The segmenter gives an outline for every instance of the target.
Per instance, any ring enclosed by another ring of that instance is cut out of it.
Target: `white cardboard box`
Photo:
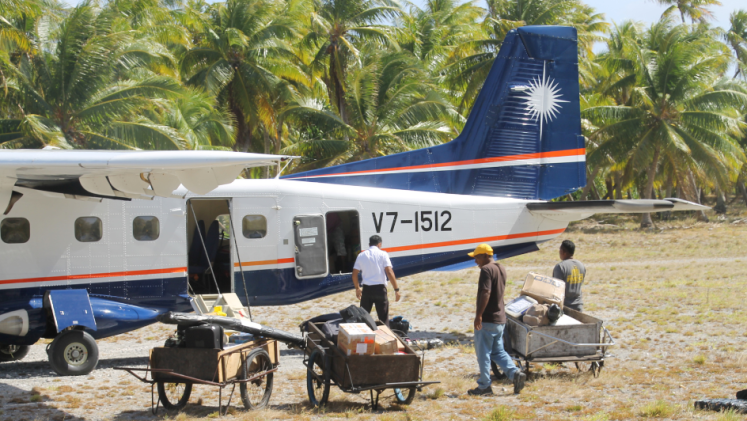
[[[530,308],[538,302],[534,299],[524,295],[522,295],[510,301],[510,302],[505,305],[505,309],[506,313],[516,318],[520,318]]]
[[[340,327],[338,335],[338,347],[347,355],[373,355],[375,350],[375,334],[365,323],[342,323]]]

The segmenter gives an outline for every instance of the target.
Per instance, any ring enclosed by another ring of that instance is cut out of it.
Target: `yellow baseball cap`
[[[486,254],[492,256],[493,254],[493,250],[491,246],[487,244],[479,244],[473,253],[468,253],[468,256],[473,257],[477,255],[484,254]]]

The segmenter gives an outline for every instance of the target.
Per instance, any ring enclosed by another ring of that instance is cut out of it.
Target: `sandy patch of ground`
[[[731,397],[747,383],[747,264],[747,226],[737,216],[728,220],[705,224],[689,220],[660,223],[656,230],[640,231],[632,220],[620,218],[579,223],[557,239],[542,245],[540,251],[505,261],[509,273],[508,297],[516,296],[528,270],[549,274],[556,262],[558,244],[567,237],[577,243],[577,257],[587,264],[588,274],[584,288],[586,311],[604,320],[619,345],[598,379],[572,366],[534,365],[525,391],[513,396],[511,384],[494,381],[495,397],[468,397],[465,392],[476,384],[477,366],[471,342],[476,268],[455,272],[431,272],[401,279],[405,300],[392,305],[391,315],[403,314],[414,326],[413,337],[438,337],[452,344],[426,353],[426,378],[443,382],[426,388],[410,407],[400,407],[390,398],[384,400],[380,411],[372,412],[367,405],[367,395],[346,395],[333,390],[329,407],[322,411],[309,408],[301,353],[284,349],[269,410],[245,413],[239,406],[225,419],[315,419],[338,418],[396,420],[507,419],[555,419],[621,420],[637,418],[731,420],[745,417],[694,411],[693,400],[705,397]],[[96,420],[155,419],[150,413],[150,387],[112,368],[118,366],[146,365],[149,348],[160,345],[172,330],[170,326],[156,325],[100,342],[101,363],[89,377],[57,378],[47,364],[43,344],[36,344],[24,362],[0,365],[0,419],[16,420],[77,419]],[[253,308],[256,321],[295,333],[302,319],[341,309],[355,301],[353,291],[295,305]],[[159,413],[158,419],[211,419],[217,415],[217,392],[212,387],[196,386],[186,411],[180,414]]]

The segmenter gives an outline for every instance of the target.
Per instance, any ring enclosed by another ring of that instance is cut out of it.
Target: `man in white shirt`
[[[370,248],[357,256],[352,275],[357,297],[360,301],[360,307],[364,309],[370,313],[375,304],[378,319],[389,326],[389,320],[388,316],[389,306],[386,287],[388,278],[394,288],[396,301],[400,300],[401,296],[388,254],[381,249],[382,243],[381,236],[373,235],[369,241]],[[358,275],[362,272],[362,289],[358,281]]]

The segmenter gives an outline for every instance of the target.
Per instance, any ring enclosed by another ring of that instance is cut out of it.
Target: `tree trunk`
[[[594,181],[597,175],[601,168],[601,167],[597,166],[591,174],[587,179],[587,184],[583,189],[582,191],[580,200],[587,200],[588,198],[588,194],[594,184]]]
[[[614,199],[619,200],[623,199],[622,190],[622,174],[619,172],[615,172],[614,175],[614,183],[615,194]]]
[[[727,211],[726,203],[725,199],[724,194],[720,187],[716,187],[716,207],[715,205],[714,210],[717,214],[724,215],[725,215]]]
[[[261,124],[260,128],[262,132],[263,138],[264,154],[269,154],[271,149],[272,143],[268,132],[265,126]],[[264,166],[263,169],[263,178],[266,179],[270,178],[270,166]]]
[[[659,147],[655,147],[654,156],[650,167],[647,172],[647,181],[644,193],[644,197],[650,199],[655,199],[654,184],[654,180],[656,173],[656,169],[658,164],[659,156],[660,152]],[[653,226],[653,221],[652,221],[650,213],[643,213],[641,221],[641,228],[647,228]]]
[[[612,181],[609,176],[605,178],[605,181],[606,193],[602,200],[608,200],[613,198],[613,188]]]
[[[695,201],[700,204],[702,204],[701,197],[701,191],[699,190],[695,181],[694,176],[691,170],[688,170],[688,176],[691,187],[694,193]],[[697,218],[699,221],[708,222],[708,217],[706,216],[704,211],[697,211]]]
[[[232,87],[230,84],[227,88],[229,93],[229,107],[230,111],[233,115],[236,122],[236,136],[233,150],[240,152],[248,152],[251,144],[251,131],[249,126],[246,121],[246,117],[240,107],[235,101],[232,92]]]

